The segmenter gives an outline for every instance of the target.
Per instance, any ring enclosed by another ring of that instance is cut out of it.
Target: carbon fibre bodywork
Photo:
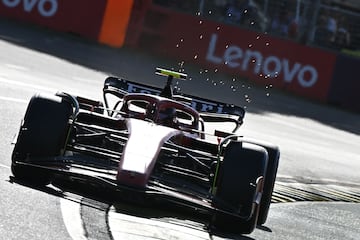
[[[55,96],[34,96],[30,102],[18,135],[12,157],[12,171],[15,178],[46,184],[57,179],[65,178],[74,181],[92,184],[118,192],[124,198],[130,198],[136,195],[142,198],[156,198],[183,205],[208,214],[211,228],[234,232],[250,233],[256,225],[265,222],[268,209],[267,199],[261,199],[263,193],[267,191],[271,194],[276,175],[278,156],[275,156],[275,165],[269,171],[268,164],[271,149],[278,153],[277,147],[267,147],[234,134],[242,123],[245,112],[241,107],[186,95],[174,95],[170,80],[176,75],[170,71],[163,71],[169,80],[163,90],[113,77],[104,80],[104,103],[81,97],[75,97],[65,93],[60,93]],[[207,122],[217,122],[234,124],[233,132],[228,133],[216,130],[211,136],[204,130]],[[173,109],[172,114],[166,122],[162,116],[165,109]],[[267,182],[268,189],[263,189]],[[262,201],[267,203],[262,206]]]

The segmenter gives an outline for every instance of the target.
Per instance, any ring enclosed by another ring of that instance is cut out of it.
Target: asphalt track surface
[[[79,39],[75,36],[64,35],[41,29],[0,20],[0,119],[1,127],[0,136],[2,140],[0,150],[0,190],[2,195],[0,199],[0,239],[225,239],[357,239],[360,235],[360,174],[360,115],[286,95],[268,86],[259,88],[232,76],[227,76],[204,69],[200,69],[179,61],[172,61],[129,49],[116,50]],[[247,113],[244,126],[238,133],[251,137],[273,142],[279,145],[282,153],[275,193],[268,222],[249,235],[243,236],[209,235],[204,229],[204,223],[191,216],[149,208],[144,209],[112,204],[65,192],[51,186],[43,189],[34,189],[18,183],[11,183],[9,166],[12,147],[10,143],[19,126],[29,99],[35,92],[50,93],[63,91],[100,100],[103,81],[106,76],[114,75],[158,86],[164,85],[153,73],[157,66],[176,69],[183,68],[189,73],[191,80],[179,83],[183,92],[234,103],[246,107]]]

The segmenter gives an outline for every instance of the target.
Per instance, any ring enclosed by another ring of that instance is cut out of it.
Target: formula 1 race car
[[[11,169],[15,179],[44,186],[56,180],[65,178],[71,182],[80,182],[110,189],[127,200],[146,198],[182,205],[207,216],[209,229],[237,233],[251,233],[256,225],[264,224],[267,217],[279,161],[279,148],[271,144],[244,138],[235,133],[243,121],[245,112],[242,107],[178,93],[173,85],[173,79],[186,79],[187,75],[183,73],[157,68],[156,74],[168,77],[163,89],[109,76],[105,81],[103,90],[104,102],[97,101],[64,93],[58,93],[52,96],[38,95],[33,96],[29,103],[17,137],[13,152]],[[216,129],[211,133],[205,128],[210,124],[232,126],[233,131],[224,131]]]

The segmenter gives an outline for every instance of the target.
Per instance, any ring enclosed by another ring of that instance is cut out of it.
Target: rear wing
[[[199,112],[200,116],[203,117],[204,121],[218,122],[223,121],[230,116],[225,115],[231,115],[236,118],[236,121],[241,124],[245,114],[245,110],[241,107],[234,105],[216,101],[207,99],[185,94],[179,95],[173,95],[172,98],[177,101],[182,102],[189,105],[194,109]],[[131,93],[141,93],[155,95],[160,95],[164,89],[134,82],[119,78],[113,77],[109,77],[105,80],[103,89],[104,95],[104,99],[106,93],[111,93],[118,97],[122,99],[126,94]]]

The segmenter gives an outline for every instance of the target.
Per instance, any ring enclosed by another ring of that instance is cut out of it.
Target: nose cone
[[[180,132],[179,130],[174,129],[154,124],[146,121],[135,119],[129,119],[127,123],[130,134],[120,161],[117,177],[118,183],[128,185],[139,187],[145,187],[147,183],[155,164],[162,146],[168,139]]]

